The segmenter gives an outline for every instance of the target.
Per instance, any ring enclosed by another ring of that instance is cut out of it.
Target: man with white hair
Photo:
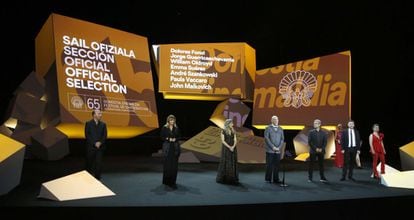
[[[280,184],[281,182],[278,175],[282,148],[284,141],[284,133],[282,128],[278,124],[279,121],[277,116],[272,116],[271,120],[271,124],[266,128],[264,134],[266,154],[266,168],[265,181],[271,184],[272,180],[274,184]]]

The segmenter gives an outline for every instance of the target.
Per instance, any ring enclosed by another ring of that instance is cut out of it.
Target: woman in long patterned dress
[[[233,123],[232,119],[227,119],[224,124],[224,128],[221,133],[222,147],[222,151],[217,175],[216,182],[226,184],[230,184],[235,185],[239,184],[238,172],[237,161],[237,147],[236,149],[237,141],[236,134],[233,127]]]

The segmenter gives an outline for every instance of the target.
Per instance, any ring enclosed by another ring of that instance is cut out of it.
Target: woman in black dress
[[[163,184],[173,187],[177,186],[176,185],[176,181],[178,169],[178,159],[181,151],[179,142],[180,135],[180,131],[176,124],[176,119],[174,115],[168,115],[166,124],[162,127],[161,132],[161,137],[163,141],[164,164],[163,175]]]
[[[232,119],[227,119],[225,122],[223,131],[221,133],[222,147],[222,151],[217,175],[216,182],[226,184],[233,184],[235,185],[239,184],[237,164],[237,149],[236,147],[237,141],[235,132],[233,128],[233,124]]]

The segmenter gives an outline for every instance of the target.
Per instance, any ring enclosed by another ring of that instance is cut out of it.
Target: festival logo
[[[337,53],[280,65],[273,67],[256,71],[255,82],[252,124],[255,128],[262,129],[266,128],[272,116],[276,115],[281,119],[280,124],[285,129],[301,129],[307,125],[312,125],[314,119],[318,118],[324,122],[324,126],[335,126],[339,123],[343,123],[351,118],[351,51],[344,51]]]
[[[76,96],[72,96],[71,101],[72,107],[74,107],[76,109],[82,109],[84,103],[81,97],[74,95]]]
[[[302,105],[308,107],[311,103],[311,99],[314,93],[317,89],[317,81],[315,76],[309,72],[302,70],[298,70],[290,73],[283,77],[279,85],[279,90],[284,100],[283,105],[286,107],[291,107],[300,108]]]

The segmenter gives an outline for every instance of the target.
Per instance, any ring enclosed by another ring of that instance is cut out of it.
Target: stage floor
[[[176,189],[162,185],[162,158],[127,156],[105,156],[104,161],[104,169],[101,181],[117,195],[115,196],[59,202],[36,198],[42,183],[48,181],[77,172],[83,169],[84,161],[82,157],[68,157],[58,161],[48,161],[26,160],[23,169],[21,184],[8,194],[0,197],[0,205],[4,207],[139,207],[204,206],[256,204],[284,204],[333,201],[385,198],[414,198],[414,190],[395,188],[390,188],[383,186],[376,180],[370,178],[371,170],[367,166],[362,169],[356,169],[354,176],[357,182],[339,180],[341,176],[341,169],[332,166],[333,161],[325,161],[326,178],[330,181],[326,183],[319,182],[319,170],[314,171],[314,182],[307,182],[307,163],[289,160],[283,162],[286,172],[286,182],[289,187],[282,187],[264,182],[264,165],[252,165],[240,164],[239,169],[240,186],[221,185],[215,182],[217,168],[218,164],[214,163],[186,164],[180,164]]]

